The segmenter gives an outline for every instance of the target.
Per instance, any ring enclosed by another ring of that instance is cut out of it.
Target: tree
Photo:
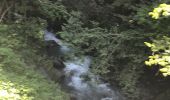
[[[151,47],[152,54],[153,55],[149,56],[149,60],[144,62],[146,65],[151,66],[155,65],[159,67],[159,71],[163,74],[162,75],[166,77],[166,76],[170,75],[170,38],[168,33],[169,29],[169,27],[164,27],[164,30],[167,30],[167,33],[162,34],[158,35],[162,37],[161,38],[157,38],[152,40],[152,43],[145,42],[145,45],[149,47],[150,49]],[[166,4],[160,4],[157,8],[153,8],[155,9],[151,12],[149,14],[152,18],[159,21],[160,23],[161,21],[161,25],[163,24],[169,26],[170,24],[168,23],[163,23],[167,21],[169,22],[170,20],[170,5]]]

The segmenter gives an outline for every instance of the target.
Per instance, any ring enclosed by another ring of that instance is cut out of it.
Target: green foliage
[[[39,9],[43,16],[47,17],[47,19],[49,19],[53,21],[57,18],[60,19],[68,19],[69,15],[69,14],[66,9],[61,3],[62,2],[56,1],[57,2],[44,1],[46,2],[41,2],[40,5],[40,9]]]
[[[150,6],[146,5],[140,5],[138,9],[137,7],[137,12],[135,16],[133,16],[133,20],[136,21],[137,24],[142,25],[148,25],[148,26],[154,23],[151,21],[149,16],[148,13],[150,10],[151,8],[152,10],[153,5],[148,5]]]
[[[66,9],[59,0],[54,1],[48,0],[31,0],[27,1],[21,0],[12,0],[14,1],[8,0],[2,0],[0,6],[0,22],[16,22],[26,20],[29,18],[36,17],[52,21],[55,21],[57,19],[61,20],[62,19],[67,19],[69,16],[69,14]]]
[[[162,38],[160,38],[156,40],[153,40],[153,43],[151,43],[145,42],[146,45],[150,48],[151,48],[152,54],[153,55],[149,56],[149,60],[144,62],[146,63],[145,64],[149,66],[151,66],[155,65],[159,66],[159,70],[162,74],[162,75],[166,77],[166,76],[170,75],[170,52],[169,47],[170,49],[170,38],[165,36]]]
[[[64,4],[65,4],[69,11],[73,10],[77,11],[82,12],[82,16],[81,18],[83,21],[83,23],[87,24],[87,27],[90,27],[90,24],[88,24],[92,21],[98,22],[100,27],[107,28],[111,28],[116,25],[121,25],[119,26],[123,29],[125,29],[125,27],[128,27],[132,25],[130,21],[131,21],[133,16],[136,15],[137,9],[138,7],[139,9],[139,5],[150,3],[150,1],[142,0],[71,0],[73,1],[67,0],[63,0]]]
[[[13,51],[12,49],[8,48],[0,48],[0,52],[1,62],[1,67],[4,67],[2,68],[11,72],[22,73],[24,71],[24,67],[21,66],[26,66],[24,64],[19,61],[21,60],[20,57],[16,56],[16,55]]]
[[[160,4],[156,9],[155,7],[153,11],[149,13],[150,17],[151,15],[153,19],[160,19],[162,17],[166,17],[170,16],[170,5],[168,5],[164,3],[165,4]]]
[[[170,18],[168,16],[168,6],[169,8],[168,4],[162,3],[161,5],[160,2],[155,2],[154,3],[146,5],[140,5],[138,9],[137,7],[137,13],[133,18],[133,19],[139,26],[140,27],[144,29],[145,31],[159,33],[169,33],[169,28],[170,30],[169,24]],[[164,1],[160,1],[163,2],[169,2],[165,0]],[[153,12],[152,10],[153,8]]]
[[[28,34],[31,32],[36,33],[40,28],[33,30],[27,30],[32,28],[33,29],[32,26],[23,26],[19,24],[9,25],[2,25],[1,23],[0,28],[0,79],[0,99],[3,100],[68,100],[69,96],[60,89],[59,85],[47,79],[41,72],[37,70],[37,66],[48,66],[46,65],[48,61],[44,62],[40,62],[43,60],[41,59],[47,59],[37,54],[39,47],[36,47],[37,44],[35,44],[31,43],[31,39],[38,38],[39,38],[39,35],[34,37],[33,34]],[[26,37],[32,37],[34,38],[29,38],[29,41],[25,41]],[[27,23],[28,24],[23,24],[26,25],[31,25]],[[35,40],[38,41],[40,40]]]
[[[29,41],[29,39],[39,39],[37,40],[42,41],[43,39],[43,34],[44,34],[42,29],[44,29],[46,25],[46,21],[42,19],[38,18],[28,18],[27,20],[18,22],[16,23],[14,23],[9,26],[9,30],[11,30],[7,33],[12,34],[19,37],[23,37],[25,41]]]
[[[157,7],[160,3],[166,3],[170,0],[149,1],[145,0],[61,0],[31,0],[27,1],[21,0],[3,0],[9,5],[0,6],[0,12],[0,17],[2,17],[4,23],[10,22],[10,25],[0,25],[0,53],[1,67],[4,79],[0,83],[5,83],[8,88],[0,88],[6,95],[13,95],[17,98],[53,100],[66,100],[64,98],[65,94],[56,86],[53,87],[53,83],[48,84],[46,80],[37,73],[36,66],[51,66],[50,61],[44,61],[48,58],[44,58],[43,51],[39,52],[43,46],[43,33],[41,29],[45,27],[47,19],[48,24],[60,24],[60,21],[65,20],[69,22],[63,26],[63,31],[58,34],[75,49],[75,54],[76,56],[81,54],[93,56],[93,61],[91,67],[91,71],[102,76],[103,79],[110,82],[116,81],[125,95],[131,99],[129,100],[141,100],[142,93],[139,88],[146,85],[153,80],[150,80],[145,84],[141,78],[147,78],[148,76],[144,70],[144,62],[147,58],[147,54],[148,52],[146,47],[143,43],[145,41],[149,41],[149,38],[155,38],[157,34],[159,36],[166,35],[167,37],[155,39],[151,42],[145,42],[146,45],[151,48],[152,54],[146,62],[147,65],[154,65],[159,66],[160,71],[166,76],[169,75],[169,39],[167,35],[170,31],[169,17],[163,15],[169,15],[169,4],[163,4]],[[6,14],[5,14],[4,18],[2,14],[9,6],[14,4]],[[57,93],[62,96],[61,98],[55,97]],[[11,86],[16,88],[12,94]],[[38,81],[43,81],[42,84],[38,84]],[[14,79],[10,76],[17,76]],[[19,82],[21,78],[24,82]],[[24,96],[18,94],[25,94]],[[150,34],[152,33],[158,33],[156,34]],[[152,11],[155,6],[156,8]]]
[[[160,34],[161,38],[156,39],[152,39],[152,43],[144,42],[146,46],[149,46],[147,47],[151,48],[152,54],[153,55],[149,56],[149,60],[144,62],[146,63],[145,64],[149,66],[153,66],[154,65],[159,66],[159,70],[162,74],[162,75],[166,77],[166,76],[170,75],[169,68],[169,44],[170,44],[169,42],[170,40],[168,35],[163,37],[161,36],[165,34]],[[168,25],[170,24],[165,21],[169,21],[169,17],[167,16],[169,16],[170,6],[166,4],[160,4],[157,8],[153,8],[155,9],[151,12],[149,12],[149,14],[153,19],[157,19],[159,24],[157,24],[158,29],[162,29],[157,32],[170,32],[168,31],[169,27],[167,27],[164,25]],[[165,26],[165,27],[160,26],[162,25]],[[161,31],[163,29],[166,31]]]
[[[65,96],[65,95],[59,88],[58,86],[51,82],[47,82],[47,80],[39,72],[34,70],[32,66],[28,66],[28,65],[23,62],[25,61],[20,60],[18,60],[22,58],[17,56],[19,55],[13,53],[15,52],[8,48],[2,48],[0,49],[1,55],[0,54],[1,59],[0,63],[1,63],[0,69],[1,69],[0,75],[1,73],[0,82],[0,87],[1,85],[0,92],[1,94],[0,99],[7,100],[15,100],[13,99],[22,100],[61,100],[65,100],[68,98],[63,96]],[[4,54],[5,52],[5,55],[2,55],[2,53]],[[8,57],[3,57],[6,56]]]
[[[89,28],[83,27],[83,23],[80,20],[79,16],[73,16],[68,20],[68,24],[66,24],[63,28],[64,31],[60,33],[63,38],[66,39],[67,42],[72,44],[73,48],[78,50],[76,53],[80,55],[80,53],[87,55],[91,55],[93,57],[93,61],[91,66],[91,70],[95,73],[101,75],[102,75],[105,80],[109,80],[110,82],[114,81],[118,81],[119,85],[120,85],[123,92],[130,98],[135,100],[140,94],[139,90],[137,89],[136,89],[140,77],[143,72],[143,68],[144,64],[143,63],[146,58],[145,45],[142,43],[152,34],[145,34],[141,32],[139,31],[141,30],[131,30],[121,31],[119,27],[116,26],[109,30],[99,27],[97,23],[92,24],[93,28]]]

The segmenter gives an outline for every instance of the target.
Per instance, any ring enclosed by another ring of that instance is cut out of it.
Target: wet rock
[[[70,98],[70,100],[77,100],[77,99],[75,95],[71,95]]]
[[[65,67],[65,66],[62,60],[60,59],[58,59],[53,62],[53,64],[54,62],[53,67],[59,70],[63,70]]]
[[[45,43],[47,55],[50,57],[55,57],[59,54],[59,50],[60,46],[54,41],[53,40],[49,41],[46,41]]]

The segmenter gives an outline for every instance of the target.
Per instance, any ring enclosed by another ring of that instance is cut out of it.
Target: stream
[[[73,58],[69,60],[64,62],[65,66],[66,66],[63,70],[65,76],[64,83],[64,87],[70,88],[69,89],[70,94],[72,94],[74,98],[70,99],[73,100],[125,100],[123,96],[120,94],[118,90],[111,88],[109,84],[102,81],[101,81],[99,76],[95,75],[91,72],[90,73],[90,68],[89,68],[93,59],[90,55],[82,55],[82,57],[73,57]],[[44,36],[45,41],[55,41],[60,47],[60,51],[64,54],[69,54],[72,50],[72,49],[55,36],[56,35],[52,33],[46,30],[45,29]]]

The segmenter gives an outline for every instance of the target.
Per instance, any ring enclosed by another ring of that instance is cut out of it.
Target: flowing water
[[[91,63],[92,59],[92,57],[88,56],[84,56],[82,57],[75,57],[68,61],[66,61],[64,62],[65,66],[64,73],[66,77],[65,78],[65,84],[69,89],[70,93],[74,96],[74,99],[71,100],[124,100],[124,99],[118,91],[111,88],[110,88],[108,83],[105,83],[100,80],[99,76],[97,76],[90,72],[89,67]],[[47,31],[45,31],[45,35],[44,37],[46,41],[54,40],[57,44],[61,46],[60,50],[64,53],[68,53],[69,55],[71,49],[62,43],[62,41],[55,37],[56,36],[52,33]]]

